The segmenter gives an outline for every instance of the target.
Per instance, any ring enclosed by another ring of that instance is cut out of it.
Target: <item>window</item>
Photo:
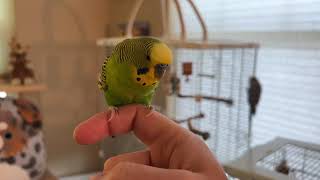
[[[211,39],[226,39],[257,42],[261,44],[261,48],[259,52],[257,71],[257,75],[263,86],[262,96],[259,104],[257,114],[254,119],[253,130],[253,144],[260,144],[270,140],[277,136],[316,143],[320,142],[320,37],[320,0],[270,0],[266,1],[256,0],[194,0],[206,22]],[[201,34],[200,26],[195,25],[196,19],[186,0],[180,0],[183,12],[189,38],[200,38]],[[178,35],[179,29],[179,24],[176,16],[173,11],[171,27],[174,35]]]
[[[6,59],[8,58],[8,49],[9,51],[8,43],[10,38],[13,25],[13,2],[15,1],[9,0],[1,0],[0,3],[0,72],[2,72],[5,70],[5,66],[7,61]]]
[[[271,0],[267,1],[251,0],[246,1],[244,0],[195,0],[194,2],[200,10],[211,32],[282,32],[286,31],[295,32],[300,31],[315,32],[320,30],[320,9],[320,0]],[[193,13],[186,0],[180,0],[182,9],[186,19],[188,26],[192,33],[197,33],[199,29],[190,23],[195,18]]]

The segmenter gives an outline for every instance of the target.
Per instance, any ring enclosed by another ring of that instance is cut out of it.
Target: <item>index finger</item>
[[[115,114],[111,113],[110,111],[98,113],[79,125],[74,132],[74,137],[76,141],[80,144],[91,144],[96,142],[106,137],[116,135],[127,133],[133,130],[137,137],[148,146],[158,142],[164,142],[178,134],[181,135],[187,135],[186,130],[175,123],[169,119],[165,116],[155,111],[151,111],[144,106],[140,105],[128,105],[119,108]]]
[[[96,142],[100,140],[104,137],[126,133],[132,130],[141,141],[149,147],[150,151],[150,161],[152,166],[163,168],[176,169],[185,169],[194,172],[204,172],[208,174],[212,174],[215,178],[217,174],[223,176],[223,170],[209,149],[201,139],[197,137],[187,130],[181,127],[165,116],[157,112],[148,110],[145,106],[139,105],[127,105],[118,109],[118,113],[103,112],[95,115],[77,127],[74,134],[76,140],[82,144],[87,144]]]

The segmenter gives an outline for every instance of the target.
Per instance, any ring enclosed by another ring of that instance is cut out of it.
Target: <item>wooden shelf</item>
[[[0,91],[4,91],[8,93],[20,93],[35,92],[39,92],[47,90],[47,86],[44,84],[40,84],[24,85],[16,85],[0,84]]]

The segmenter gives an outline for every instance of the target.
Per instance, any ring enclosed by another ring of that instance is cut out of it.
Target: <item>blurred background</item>
[[[142,2],[135,20],[132,32],[134,36],[153,36],[167,40],[174,52],[175,63],[157,92],[153,103],[157,109],[204,139],[223,165],[230,178],[251,179],[320,179],[320,95],[320,0],[271,0],[267,1],[251,0],[176,0],[90,0],[35,0],[31,1],[15,0],[0,0],[0,64],[1,80],[0,85],[1,113],[10,112],[20,123],[23,131],[35,131],[37,135],[26,134],[25,138],[33,142],[40,141],[46,154],[39,155],[30,153],[30,157],[19,159],[0,155],[0,164],[5,163],[21,166],[33,158],[42,162],[33,169],[23,168],[31,179],[87,179],[87,174],[96,173],[102,169],[104,160],[111,156],[144,148],[145,147],[130,134],[107,140],[95,145],[82,146],[75,143],[72,134],[76,125],[96,113],[107,109],[102,93],[97,86],[97,78],[104,58],[113,50],[113,38],[117,37],[116,42],[127,35],[126,30],[133,9]],[[203,42],[204,32],[193,8],[193,3],[203,19],[208,40]],[[0,115],[0,122],[7,122],[5,115]],[[18,153],[29,152],[27,145]],[[35,118],[34,110],[42,116]],[[34,118],[28,119],[30,112]],[[0,134],[4,136],[0,124]],[[194,42],[193,47],[187,46]]]

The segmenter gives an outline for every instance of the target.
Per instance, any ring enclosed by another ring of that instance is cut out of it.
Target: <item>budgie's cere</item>
[[[98,85],[104,92],[105,98],[109,106],[118,106],[135,103],[147,105],[150,105],[154,92],[166,70],[168,65],[172,63],[172,54],[167,45],[156,39],[146,37],[140,38],[126,39],[117,45],[109,58],[104,61]]]

